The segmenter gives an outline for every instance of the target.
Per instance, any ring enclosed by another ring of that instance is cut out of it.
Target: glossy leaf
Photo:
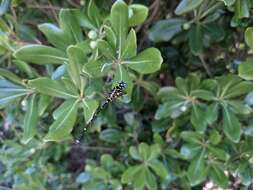
[[[122,0],[117,0],[113,5],[111,10],[111,14],[110,17],[112,26],[116,34],[117,38],[118,45],[117,46],[117,50],[120,58],[123,51],[123,47],[125,46],[126,38],[128,30],[128,7],[124,1]]]
[[[15,83],[23,85],[23,83],[22,79],[15,74],[5,69],[0,68],[0,76],[1,76],[9,80],[14,82]]]
[[[81,67],[83,64],[87,59],[83,51],[79,48],[75,46],[69,46],[67,50],[68,58],[69,56],[69,61],[67,64],[67,68],[70,76],[75,85],[80,89],[83,88],[81,84]]]
[[[245,39],[246,42],[248,46],[252,49],[253,49],[253,27],[248,27],[246,30],[244,35]]]
[[[205,150],[202,150],[201,154],[196,157],[196,158],[192,160],[187,172],[187,175],[189,179],[191,186],[195,186],[199,184],[205,180],[207,172],[207,169],[205,163]]]
[[[239,76],[244,79],[247,80],[253,80],[253,60],[252,58],[248,58],[245,62],[242,62],[239,66]],[[253,37],[252,38],[253,40]]]
[[[171,116],[171,115],[175,110],[179,110],[183,105],[184,107],[184,102],[183,102],[180,100],[177,100],[173,101],[169,101],[163,104],[159,105],[159,106],[155,114],[155,119],[159,120],[167,117]]]
[[[148,11],[149,11],[147,7],[143,5],[139,4],[133,4],[129,6],[129,12],[130,18],[128,19],[128,23],[129,27],[136,26],[142,24],[146,19],[148,15]]]
[[[159,70],[163,61],[160,51],[155,48],[150,48],[145,50],[140,53],[135,57],[127,61],[122,61],[122,64],[125,64],[130,68],[142,74],[146,74],[155,72]]]
[[[64,33],[64,31],[53,24],[47,23],[45,23],[38,26],[40,31],[44,32],[43,33],[46,37],[49,42],[53,45],[59,49],[64,50],[71,44],[71,39],[68,35]]]
[[[205,111],[201,107],[197,105],[193,105],[192,111],[191,114],[191,122],[197,131],[202,132],[204,132],[205,131],[207,126],[207,122],[205,116]]]
[[[175,14],[180,15],[184,14],[193,10],[197,8],[203,1],[204,0],[181,0],[181,1],[177,7],[176,6]]]
[[[27,109],[24,120],[23,131],[24,131],[23,134],[22,142],[25,144],[27,144],[35,135],[37,131],[38,120],[39,118],[38,107],[36,97],[36,95],[34,94],[30,96],[27,101]]]
[[[164,164],[161,162],[157,160],[154,161],[150,163],[150,167],[154,170],[157,175],[164,179],[166,179],[166,178],[168,175],[168,173]]]
[[[63,64],[64,62],[68,60],[66,57],[65,53],[59,50],[48,46],[42,45],[27,45],[17,50],[14,55],[16,58],[26,62],[38,64]]]
[[[224,170],[217,165],[216,164],[212,164],[211,167],[210,171],[208,172],[210,172],[210,176],[214,183],[218,185],[220,187],[226,189],[228,188],[229,181],[227,176],[224,174]]]
[[[99,106],[98,102],[95,100],[90,99],[86,98],[84,99],[83,99],[82,103],[83,107],[84,115],[86,123],[87,124],[91,121],[94,116],[94,115],[96,112],[96,111]]]
[[[249,17],[250,14],[249,9],[249,5],[248,0],[236,0],[235,5],[235,13],[236,17],[240,19],[242,18]]]
[[[79,96],[72,91],[66,88],[66,86],[60,81],[51,80],[51,79],[44,77],[41,78],[39,78],[32,80],[29,81],[29,85],[34,88],[39,92],[43,94],[55,97],[64,98],[76,98]]]
[[[123,137],[123,133],[117,129],[109,128],[110,129],[106,129],[101,132],[99,138],[104,141],[106,142],[113,143],[115,144],[120,142],[121,141]]]
[[[233,112],[232,112],[226,107],[224,107],[223,110],[223,129],[227,137],[231,140],[236,143],[239,142],[241,134],[241,125],[238,119]]]
[[[61,27],[64,31],[65,35],[68,35],[67,39],[68,38],[70,38],[72,42],[72,44],[74,44],[82,41],[82,32],[80,27],[79,24],[78,20],[76,19],[75,12],[78,10],[70,9],[61,9],[59,15],[60,25]]]
[[[169,41],[176,35],[182,31],[182,25],[186,22],[184,19],[178,18],[170,18],[172,19],[161,20],[155,23],[153,27],[149,30],[149,39],[155,42],[165,42]]]
[[[7,106],[9,103],[13,101],[26,95],[27,95],[32,92],[31,90],[23,88],[23,87],[12,83],[7,80],[3,79],[0,79],[0,108]]]
[[[128,59],[133,57],[136,56],[137,52],[137,43],[136,34],[134,30],[132,29],[129,33],[127,37],[126,43],[123,49],[122,56],[123,59]]]
[[[189,45],[192,52],[192,53],[197,54],[201,53],[203,49],[203,38],[204,36],[202,26],[200,24],[196,24],[192,26],[188,34],[189,40]]]
[[[78,105],[78,101],[74,99],[68,100],[71,103],[69,107],[55,120],[50,127],[49,130],[48,134],[45,136],[44,141],[59,141],[63,140],[69,135],[72,130],[76,120],[77,114]]]

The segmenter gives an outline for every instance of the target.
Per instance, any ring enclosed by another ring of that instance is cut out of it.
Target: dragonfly
[[[90,121],[90,125],[92,124],[97,117],[99,113],[103,110],[112,102],[113,102],[124,95],[125,94],[126,94],[125,90],[127,86],[126,82],[122,81],[119,81],[116,86],[112,88],[110,92],[107,96],[105,102],[98,108],[96,112],[93,116],[92,120]],[[76,143],[80,143],[80,140],[76,140],[75,139]],[[84,130],[87,130],[85,127]]]
[[[113,102],[120,97],[121,97],[125,94],[127,93],[125,91],[126,87],[126,83],[124,81],[120,81],[116,86],[112,88],[112,89],[106,98],[105,102],[102,105],[97,111],[94,115],[92,121],[91,119],[91,123],[95,120],[98,114],[104,109],[112,102]]]

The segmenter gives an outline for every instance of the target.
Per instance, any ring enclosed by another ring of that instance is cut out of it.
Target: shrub
[[[211,0],[182,0],[174,7],[174,3],[157,0],[150,6],[153,11],[149,17],[149,9],[145,5],[133,3],[128,4],[122,0],[115,1],[112,5],[106,1],[97,2],[91,0],[80,3],[77,8],[63,8],[59,10],[58,25],[46,22],[38,25],[41,43],[35,36],[32,28],[18,22],[16,17],[8,13],[8,7],[15,9],[22,18],[26,16],[17,6],[25,2],[3,1],[0,8],[3,16],[0,20],[2,65],[0,72],[0,105],[3,118],[0,157],[0,168],[4,174],[0,179],[2,185],[20,190],[49,189],[174,189],[199,189],[209,181],[222,188],[238,188],[237,179],[241,188],[249,188],[253,179],[252,168],[252,92],[253,88],[251,67],[253,63],[250,54],[253,48],[252,27],[249,26],[253,4],[246,0],[221,1]],[[170,12],[169,16],[153,22],[158,9],[162,16]],[[37,15],[33,18],[38,24],[45,20]],[[160,3],[168,9],[164,10]]]

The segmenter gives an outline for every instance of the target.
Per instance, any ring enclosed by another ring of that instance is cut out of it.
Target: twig
[[[149,17],[144,24],[144,25],[141,26],[136,29],[136,32],[140,31],[142,28],[143,33],[144,33],[143,37],[140,41],[140,46],[141,48],[144,43],[147,36],[147,32],[146,32],[149,27],[149,26],[155,19],[159,14],[160,4],[161,4],[161,0],[156,0],[150,5],[149,10],[152,10],[152,14]]]
[[[51,6],[52,13],[56,21],[58,22],[58,18],[56,13],[55,10],[54,8],[53,10],[53,6],[49,0],[48,3],[50,8]]]
[[[57,7],[45,5],[28,5],[28,8],[37,9],[49,9],[60,10],[60,7]]]
[[[213,76],[212,75],[212,74],[208,66],[208,65],[205,60],[203,56],[203,54],[199,54],[198,56],[206,72],[209,77]]]

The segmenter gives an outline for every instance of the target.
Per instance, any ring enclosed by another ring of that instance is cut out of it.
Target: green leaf
[[[107,59],[111,60],[115,58],[115,52],[114,50],[108,42],[104,40],[98,40],[97,43],[98,50],[99,50],[101,54],[105,56]]]
[[[244,18],[248,18],[250,15],[249,9],[250,11],[248,0],[236,0],[235,5],[235,16],[239,19]]]
[[[132,146],[129,148],[129,153],[133,159],[140,161],[142,160],[142,159],[136,147]]]
[[[80,28],[78,20],[76,19],[75,12],[79,10],[71,9],[61,9],[59,15],[59,19],[60,25],[63,30],[65,35],[68,35],[68,38],[71,38],[72,44],[75,44],[82,41],[83,39],[81,28]]]
[[[236,114],[247,115],[251,113],[252,109],[252,108],[243,101],[239,100],[229,100],[231,101],[227,101],[227,102],[229,105],[232,111]]]
[[[88,10],[87,11],[89,19],[93,22],[91,23],[98,28],[99,28],[101,23],[103,19],[103,16],[100,14],[101,12],[96,5],[94,0],[89,0],[88,3],[88,8],[87,6]]]
[[[240,163],[239,167],[238,168],[238,174],[240,179],[244,185],[249,186],[251,184],[252,178],[252,171],[250,167],[247,163]]]
[[[105,36],[106,40],[111,46],[112,47],[115,49],[116,49],[117,43],[117,37],[115,33],[112,29],[112,28],[105,25],[104,28],[105,32]]]
[[[14,82],[15,83],[23,85],[23,83],[22,79],[15,74],[5,69],[0,68],[0,76],[4,77],[5,78]]]
[[[226,189],[228,188],[229,181],[227,176],[224,173],[224,169],[220,168],[221,167],[216,164],[211,164],[211,168],[210,169],[209,174],[214,183],[218,185],[220,187]]]
[[[176,6],[175,14],[180,15],[184,14],[193,10],[197,8],[203,1],[204,0],[181,0],[181,1],[177,7]]]
[[[43,94],[55,97],[64,98],[77,98],[78,96],[78,94],[76,94],[72,91],[66,88],[66,86],[60,81],[51,80],[51,79],[44,77],[40,78],[39,78],[32,80],[30,80],[28,84],[39,92]]]
[[[42,95],[41,93],[38,103],[38,110],[39,116],[42,116],[47,108],[51,102],[51,100],[52,100],[50,96]]]
[[[22,141],[25,144],[27,144],[35,135],[37,131],[37,125],[39,117],[38,116],[38,107],[36,98],[36,94],[34,94],[30,96],[27,101],[27,109],[24,120],[23,131],[24,131]]]
[[[196,144],[201,144],[201,142],[203,137],[204,136],[196,132],[190,131],[183,131],[180,135],[180,137],[184,139],[185,141]]]
[[[138,25],[142,24],[146,19],[148,15],[148,11],[149,11],[147,7],[143,5],[139,4],[133,4],[129,6],[129,11],[128,9],[130,16],[129,20],[128,18],[128,23],[129,27],[137,26]]]
[[[65,34],[64,31],[53,24],[49,23],[45,23],[38,26],[39,30],[43,32],[43,33],[46,37],[49,42],[50,43],[59,49],[64,50],[70,45],[72,44],[71,41],[71,37],[70,39],[69,35]]]
[[[153,160],[157,158],[160,154],[161,153],[161,149],[159,144],[152,144],[150,147],[150,153],[149,160]]]
[[[70,108],[73,103],[73,99],[69,99],[69,100],[64,101],[61,105],[57,107],[58,108],[54,110],[53,115],[54,120],[56,120],[64,113]]]
[[[109,128],[110,129],[106,129],[101,132],[99,136],[100,139],[106,142],[112,143],[117,144],[115,143],[120,143],[120,142],[123,138],[124,136],[122,135],[124,135],[121,131],[117,129]]]
[[[206,122],[210,125],[212,125],[218,118],[218,111],[219,105],[216,103],[214,103],[210,105],[207,107],[206,113],[205,111],[205,116]]]
[[[140,166],[131,166],[133,167],[129,167],[123,174],[121,178],[122,183],[127,183],[132,182],[135,175],[142,167]]]
[[[200,99],[208,101],[214,100],[215,98],[214,94],[212,92],[207,90],[198,89],[196,90],[191,91],[191,96],[194,96]]]
[[[151,152],[150,151],[150,147],[145,143],[141,143],[140,145],[139,143],[138,149],[139,153],[142,158],[143,161],[147,161],[149,158]]]
[[[127,39],[126,43],[123,49],[122,55],[122,59],[128,59],[136,56],[137,52],[137,45],[136,34],[134,30],[132,28],[127,37]]]
[[[192,110],[191,113],[191,122],[195,128],[198,132],[203,132],[205,131],[207,126],[207,122],[205,116],[205,111],[200,106],[193,104]]]
[[[140,53],[135,57],[131,59],[128,61],[122,61],[122,64],[125,64],[130,68],[142,74],[146,74],[155,72],[159,70],[163,61],[163,59],[159,50],[155,48],[148,48]]]
[[[3,79],[0,79],[0,108],[2,108],[10,104],[11,102],[32,92],[30,89],[26,89],[21,86],[17,85],[12,83],[7,80]]]
[[[155,176],[152,174],[148,168],[147,167],[145,171],[146,185],[149,190],[157,190],[157,184]]]
[[[87,63],[83,65],[82,69],[82,73],[88,76],[89,77],[95,77],[95,78],[103,76],[106,71],[110,68],[113,63],[111,62],[107,62],[106,60],[96,59],[95,60],[91,60]]]
[[[83,88],[81,84],[81,74],[80,76],[81,67],[83,64],[87,59],[87,58],[84,53],[81,49],[75,46],[70,46],[67,48],[67,52],[69,59],[69,63],[68,61],[67,67],[69,74],[72,80],[76,86],[76,87],[80,89]]]
[[[221,142],[221,138],[222,138],[219,132],[215,129],[213,129],[210,133],[209,139],[212,144],[215,145],[219,144]]]
[[[252,49],[253,49],[253,27],[248,27],[246,30],[244,35],[245,39],[246,42],[248,46]]]
[[[188,95],[190,90],[187,84],[187,81],[180,77],[177,77],[175,82],[176,84],[176,86],[179,92],[185,95]]]
[[[121,57],[123,51],[124,45],[125,47],[126,38],[128,30],[128,7],[126,3],[122,0],[117,0],[113,5],[111,9],[111,13],[110,17],[112,26],[116,34],[117,38],[118,46],[117,44],[117,49],[119,56],[117,57]]]
[[[161,162],[157,160],[153,160],[155,161],[152,161],[149,165],[155,172],[157,175],[164,179],[166,179],[168,177],[168,173],[166,168],[164,164]]]
[[[20,71],[26,73],[28,76],[29,77],[31,78],[35,76],[36,75],[37,75],[36,71],[29,65],[25,62],[20,60],[13,60],[13,62],[17,67]]]
[[[239,97],[246,94],[251,91],[253,90],[253,86],[252,82],[247,81],[243,81],[235,85],[229,89],[227,91],[225,95],[226,98],[228,99]]]
[[[196,158],[192,160],[188,169],[187,174],[188,178],[190,182],[191,186],[195,186],[199,184],[205,180],[206,178],[207,170],[205,162],[205,150],[203,149],[200,155],[196,156]]]
[[[59,141],[63,140],[69,135],[72,130],[76,120],[78,107],[78,100],[72,99],[67,101],[72,101],[71,104],[66,111],[62,112],[62,113],[53,123],[50,127],[49,130],[48,134],[44,137],[44,141]]]
[[[48,46],[40,45],[27,45],[17,50],[14,54],[14,55],[16,58],[26,62],[38,64],[62,64],[66,61],[68,61],[68,59],[66,57],[65,53],[59,50]]]
[[[214,147],[210,145],[207,146],[207,147],[210,152],[211,153],[216,157],[221,160],[224,161],[228,161],[230,157],[230,155],[222,149],[215,147]]]
[[[90,99],[86,98],[84,99],[83,99],[82,103],[83,107],[84,115],[86,123],[87,124],[91,121],[93,117],[96,112],[97,108],[99,107],[99,103],[95,100]]]
[[[169,19],[157,21],[154,25],[149,31],[148,35],[150,40],[156,42],[165,42],[169,41],[176,35],[182,31],[182,25],[186,22],[184,19],[178,18],[171,18]]]
[[[193,24],[188,34],[189,41],[189,45],[192,52],[192,53],[196,55],[202,52],[203,48],[203,41],[204,35],[202,26],[199,24]]]
[[[145,166],[141,165],[139,170],[134,174],[133,179],[133,185],[135,189],[143,189],[146,183],[146,172],[147,168]]]
[[[227,137],[234,142],[237,143],[239,142],[241,134],[241,125],[238,119],[233,112],[230,111],[227,107],[223,107],[223,129]]]
[[[251,58],[247,58],[247,60],[243,62],[239,65],[239,71],[238,69],[239,75],[240,77],[246,80],[253,80],[253,59]],[[252,34],[252,38],[253,40],[253,36]],[[253,45],[252,48],[253,50]]]
[[[185,102],[181,100],[172,100],[174,101],[169,101],[163,104],[159,105],[159,106],[155,114],[155,119],[158,120],[166,118],[173,115],[171,114],[175,111],[180,110],[181,107],[185,105]]]
[[[184,144],[180,149],[180,153],[183,157],[185,159],[190,160],[194,158],[195,156],[201,152],[202,148],[199,144]]]

